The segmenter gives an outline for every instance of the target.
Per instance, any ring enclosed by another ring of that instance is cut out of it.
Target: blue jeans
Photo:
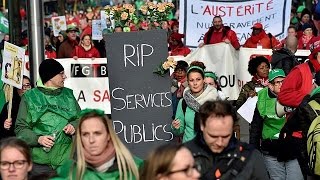
[[[284,162],[279,162],[276,157],[271,156],[267,155],[263,155],[265,164],[269,173],[270,177],[271,180],[304,180],[303,175],[298,162],[297,159],[291,160]]]

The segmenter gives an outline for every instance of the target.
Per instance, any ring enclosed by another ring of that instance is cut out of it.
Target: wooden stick
[[[9,85],[9,98],[8,113],[8,119],[11,119],[12,103],[13,95],[13,86],[11,85]]]

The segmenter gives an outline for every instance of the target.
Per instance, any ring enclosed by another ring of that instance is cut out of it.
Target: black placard
[[[167,143],[173,139],[173,135],[170,131],[170,127],[172,112],[170,86],[170,79],[169,75],[162,77],[153,73],[154,69],[163,61],[167,59],[168,54],[167,47],[167,36],[165,30],[155,30],[151,31],[144,31],[125,33],[115,33],[106,36],[106,49],[108,61],[108,69],[111,98],[111,114],[116,133],[123,141],[134,155],[143,158],[154,148],[162,144]]]

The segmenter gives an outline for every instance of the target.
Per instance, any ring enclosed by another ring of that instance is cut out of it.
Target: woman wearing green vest
[[[138,167],[142,164],[142,160],[137,158],[133,158],[131,154],[116,134],[112,125],[112,121],[104,116],[104,111],[95,109],[85,109],[80,112],[79,126],[76,131],[76,136],[72,148],[72,159],[67,162],[57,170],[59,177],[53,179],[56,180],[62,179],[75,180],[96,180],[100,179],[113,180],[132,180],[139,179]]]
[[[280,179],[289,180],[293,179],[298,180],[303,180],[303,176],[297,159],[293,159],[288,161],[278,161],[279,145],[281,142],[277,139],[279,139],[280,132],[286,121],[285,117],[279,118],[276,114],[275,110],[275,106],[277,99],[277,95],[280,91],[285,75],[284,71],[281,69],[274,69],[269,72],[268,78],[269,82],[268,87],[263,89],[258,92],[258,99],[256,108],[254,113],[253,120],[251,124],[250,135],[250,144],[254,145],[257,149],[261,150],[264,157],[264,161],[265,163],[271,179]]]

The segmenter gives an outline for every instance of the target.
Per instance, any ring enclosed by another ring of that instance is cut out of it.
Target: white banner
[[[235,49],[231,45],[224,43],[217,43],[219,44],[207,45],[201,48],[196,49],[193,53],[188,55],[184,60],[189,63],[196,60],[204,62],[206,67],[206,71],[212,71],[217,73],[222,91],[228,97],[228,100],[234,100],[238,98],[239,93],[239,89],[237,85],[236,72],[238,65],[238,60],[237,62],[238,57]]]
[[[266,32],[271,33],[279,39],[283,39],[286,35],[290,20],[291,4],[291,0],[217,0],[185,0],[180,2],[180,22],[179,32],[185,34],[185,44],[190,47],[197,47],[199,43],[203,41],[204,35],[212,25],[213,17],[217,15],[221,16],[223,21],[224,25],[228,26],[237,33],[237,37],[242,45],[250,35],[252,31],[250,28],[256,23],[258,22],[262,23]]]
[[[248,69],[248,63],[252,56],[259,56],[263,55],[270,60],[271,60],[272,50],[270,49],[265,49],[247,48],[241,48],[239,51],[239,62],[236,75],[237,75],[238,81],[238,85],[240,89],[244,84],[252,79],[252,76],[249,74]],[[299,50],[294,54],[297,56],[309,56],[310,52],[309,50]]]
[[[104,110],[106,114],[111,114],[110,96],[109,89],[109,81],[107,67],[107,62],[106,58],[96,58],[95,60],[87,59],[80,59],[76,60],[69,58],[71,59],[55,59],[60,62],[64,68],[67,78],[65,82],[65,87],[72,89],[75,97],[80,105],[81,109],[88,108],[96,108]]]

